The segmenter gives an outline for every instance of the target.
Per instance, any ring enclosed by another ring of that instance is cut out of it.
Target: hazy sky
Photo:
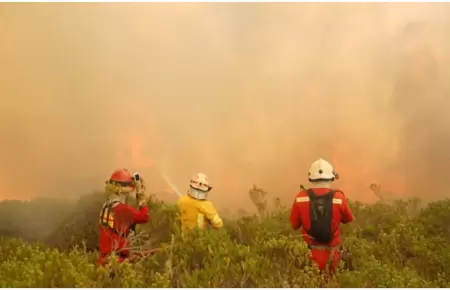
[[[55,195],[72,196],[100,188],[115,168],[122,167],[141,171],[147,179],[152,193],[167,187],[157,174],[162,170],[184,193],[190,176],[199,171],[207,174],[214,188],[210,198],[221,207],[244,207],[248,204],[247,189],[254,183],[290,203],[301,183],[306,185],[308,168],[315,159],[322,157],[332,162],[342,175],[336,186],[346,191],[348,197],[365,201],[374,201],[367,185],[374,181],[402,196],[449,197],[445,190],[430,192],[425,189],[450,177],[449,142],[448,89],[450,45],[450,3],[387,4],[375,3],[250,3],[46,3],[25,4],[1,3],[0,8],[0,180],[2,186],[1,198],[24,198]]]

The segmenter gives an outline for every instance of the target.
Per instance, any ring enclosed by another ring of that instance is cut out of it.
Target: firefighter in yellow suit
[[[190,180],[190,187],[186,195],[180,197],[178,201],[178,205],[180,212],[181,228],[182,232],[197,228],[200,229],[206,229],[208,225],[215,229],[223,228],[223,222],[211,201],[207,200],[208,193],[212,188],[209,184],[207,176],[202,173],[198,173]]]

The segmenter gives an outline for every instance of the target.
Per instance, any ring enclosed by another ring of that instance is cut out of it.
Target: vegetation
[[[0,287],[319,287],[450,287],[450,214],[450,200],[444,200],[421,206],[418,200],[397,201],[387,204],[381,203],[366,205],[356,202],[350,203],[357,220],[352,224],[344,226],[344,244],[348,254],[339,271],[330,279],[325,279],[310,262],[307,249],[299,233],[291,229],[288,219],[289,210],[280,206],[275,198],[273,210],[267,210],[264,199],[270,195],[254,186],[248,193],[260,214],[242,216],[234,220],[227,220],[225,228],[218,231],[196,232],[184,237],[179,233],[176,206],[157,201],[150,202],[152,222],[138,228],[133,240],[133,246],[147,248],[162,247],[162,251],[133,263],[117,264],[112,258],[109,267],[96,266],[96,250],[98,239],[98,214],[104,196],[100,194],[84,195],[76,206],[68,202],[39,200],[30,202],[4,201],[0,203],[0,229],[3,236],[0,240]]]

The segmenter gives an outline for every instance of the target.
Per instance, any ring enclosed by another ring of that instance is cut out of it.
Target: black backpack
[[[331,230],[332,215],[333,207],[333,203],[332,203],[335,192],[332,190],[326,194],[318,196],[310,189],[306,190],[310,200],[310,213],[311,227],[308,233],[317,243],[322,244],[328,244],[331,242],[334,233]]]

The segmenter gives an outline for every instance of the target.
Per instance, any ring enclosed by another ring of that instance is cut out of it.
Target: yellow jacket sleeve
[[[216,229],[223,227],[223,222],[221,218],[218,214],[214,206],[213,205],[210,201],[203,201],[200,209],[201,211],[209,222],[212,227]]]

